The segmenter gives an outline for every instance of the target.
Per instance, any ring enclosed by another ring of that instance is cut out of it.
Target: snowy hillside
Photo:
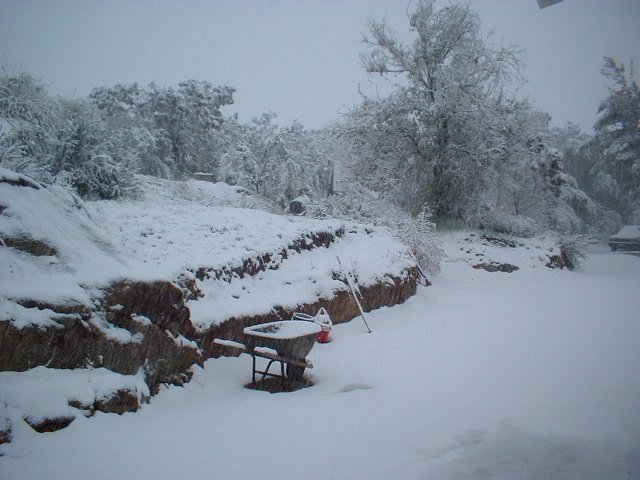
[[[201,330],[232,317],[256,315],[270,311],[273,306],[291,308],[332,296],[336,290],[345,290],[345,284],[335,276],[341,270],[337,257],[363,286],[389,281],[390,277],[401,277],[415,265],[405,248],[386,229],[362,226],[335,220],[321,220],[271,214],[259,209],[241,207],[255,205],[258,200],[239,189],[222,183],[214,184],[202,181],[170,182],[145,177],[144,198],[136,202],[105,201],[88,203],[87,208],[119,248],[136,257],[136,274],[144,277],[175,278],[188,271],[197,276],[201,296],[189,302],[193,322]],[[252,264],[249,269],[261,270],[252,275],[243,273],[248,262]],[[328,248],[315,248],[313,240],[318,241]]]
[[[244,326],[290,316],[293,311],[317,312],[321,307],[333,312],[335,322],[345,322],[357,315],[338,258],[362,291],[364,309],[399,303],[415,293],[416,267],[406,248],[385,229],[334,221],[271,214],[263,210],[264,203],[239,188],[197,181],[175,182],[139,177],[143,195],[134,201],[83,202],[58,186],[47,187],[2,168],[0,178],[0,371],[8,372],[0,404],[0,445],[10,439],[21,417],[39,432],[67,427],[76,417],[98,411],[135,411],[165,384],[184,385],[193,375],[192,367],[221,352],[212,341],[222,333],[236,339]],[[32,395],[13,397],[15,392],[26,392],[50,376],[45,366],[57,370],[96,369],[93,381],[101,380],[88,393],[73,382],[55,390],[61,396],[47,413]],[[7,408],[20,412],[10,422]]]
[[[340,256],[362,286],[384,281],[389,276],[400,276],[415,265],[405,248],[384,229],[373,229],[341,222],[277,215],[245,206],[260,206],[259,201],[235,187],[198,181],[172,182],[142,176],[143,197],[135,201],[80,202],[58,187],[43,188],[34,183],[29,187],[11,184],[22,178],[3,168],[2,201],[5,212],[0,218],[0,231],[8,248],[0,249],[3,300],[4,314],[28,300],[54,305],[78,304],[90,307],[99,293],[95,291],[121,279],[147,281],[160,280],[197,279],[197,287],[203,291],[191,304],[195,323],[203,328],[236,315],[268,312],[275,305],[291,308],[347,288],[334,274],[339,268],[336,258]],[[27,240],[44,251],[32,252],[21,250]],[[31,311],[30,318],[36,322],[38,315]],[[266,293],[260,291],[260,285],[268,285]],[[318,250],[314,242],[327,247]]]
[[[16,479],[87,478],[100,479],[134,477],[142,480],[180,478],[187,471],[190,478],[256,478],[479,479],[634,479],[640,476],[639,354],[640,256],[610,253],[603,247],[594,246],[581,272],[544,268],[549,242],[520,240],[518,246],[498,246],[470,233],[453,233],[440,236],[446,253],[440,276],[402,305],[373,311],[367,317],[374,333],[368,334],[360,320],[333,327],[331,344],[317,344],[309,354],[315,366],[307,375],[315,385],[292,393],[271,394],[242,388],[250,379],[251,357],[209,359],[184,388],[165,388],[137,413],[118,416],[98,413],[89,419],[79,417],[64,431],[41,435],[17,421],[12,443],[0,446],[0,477]],[[32,390],[19,383],[11,372],[0,373],[3,396],[11,420],[22,414],[18,406],[37,390],[51,408],[66,406],[65,398],[49,387],[41,369],[31,372]],[[81,377],[56,378],[79,390],[79,397],[88,384],[102,389],[106,378],[86,370]],[[473,267],[479,260],[519,266],[513,273],[489,272]]]
[[[128,270],[122,257],[111,244],[109,239],[90,218],[81,201],[59,187],[53,186],[47,189],[23,176],[19,176],[5,169],[0,169],[0,203],[2,210],[0,217],[0,232],[5,246],[10,247],[0,249],[0,275],[3,279],[2,294],[5,299],[31,299],[53,304],[79,304],[87,306],[91,304],[90,289],[100,284],[125,275]]]

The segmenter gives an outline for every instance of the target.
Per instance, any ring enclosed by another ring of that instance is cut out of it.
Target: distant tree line
[[[342,119],[319,131],[310,131],[298,122],[286,127],[278,126],[274,114],[265,114],[244,124],[221,110],[233,102],[234,89],[194,80],[183,81],[177,88],[133,84],[94,89],[88,97],[75,100],[49,96],[42,84],[26,74],[0,76],[0,165],[32,176],[43,182],[66,184],[88,199],[112,199],[136,195],[136,173],[182,180],[202,171],[268,198],[284,208],[299,195],[309,196],[309,212],[318,215],[342,215],[395,224],[398,230],[426,234],[431,218],[528,236],[544,228],[569,233],[591,230],[608,231],[637,217],[640,210],[640,88],[631,71],[612,58],[606,58],[602,72],[611,83],[610,93],[600,106],[594,136],[586,135],[571,123],[564,128],[549,128],[550,117],[511,93],[520,80],[518,51],[493,45],[481,35],[479,17],[466,6],[450,5],[437,10],[433,0],[420,0],[408,19],[415,40],[408,46],[399,42],[383,22],[371,21],[365,41],[369,50],[362,55],[363,66],[372,74],[405,79],[385,98],[366,98]],[[339,162],[348,182],[338,195],[333,195],[332,165]]]
[[[135,195],[135,173],[174,179],[186,179],[198,172],[213,174],[218,179],[243,186],[284,206],[290,200],[304,193],[327,190],[330,177],[329,165],[314,149],[314,135],[297,122],[284,129],[276,124],[274,114],[266,114],[245,124],[239,123],[236,117],[225,117],[220,109],[233,103],[234,88],[216,87],[207,82],[191,80],[180,83],[177,89],[159,87],[153,84],[144,87],[134,84],[95,88],[87,98],[73,100],[49,97],[42,85],[27,74],[0,77],[0,112],[5,124],[0,134],[0,165],[30,174],[44,183],[65,183],[87,199],[112,199]]]
[[[587,136],[570,124],[564,129],[549,129],[549,116],[536,110],[527,102],[509,94],[519,79],[519,53],[512,48],[494,46],[481,35],[479,18],[468,6],[450,5],[438,10],[432,0],[419,1],[408,20],[415,39],[409,46],[399,42],[383,22],[371,22],[366,42],[370,50],[362,56],[365,68],[373,74],[406,80],[386,98],[367,98],[332,130],[349,152],[352,169],[362,177],[363,184],[416,215],[426,205],[437,219],[456,219],[470,225],[523,234],[544,228],[567,233],[584,231],[591,227],[600,231],[612,230],[623,220],[629,222],[640,207],[640,109],[638,85],[620,64],[607,57],[603,72],[613,83],[609,97],[601,104],[594,138]]]

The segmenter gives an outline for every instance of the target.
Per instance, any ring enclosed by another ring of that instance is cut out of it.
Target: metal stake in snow
[[[372,333],[372,331],[369,327],[366,320],[363,309],[358,298],[356,294],[356,289],[352,282],[350,275],[346,273],[339,258],[340,257],[336,257],[339,265],[347,283],[353,297],[356,303],[361,316],[366,327],[368,331],[368,333]]]

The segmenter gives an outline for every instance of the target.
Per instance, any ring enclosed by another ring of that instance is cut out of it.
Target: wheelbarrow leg
[[[277,361],[280,365],[280,375],[283,387],[285,386],[285,382],[287,377],[285,375],[285,366],[283,361],[279,360],[271,359],[268,363],[264,371],[257,371],[257,361],[256,359],[257,355],[253,352],[251,352],[252,360],[252,383],[255,384],[256,382],[256,373],[260,373],[262,376],[261,380],[263,380],[268,376],[277,376],[279,375],[269,373],[271,367],[273,363]]]
[[[281,373],[281,382],[283,390],[286,386],[285,380],[285,369],[284,362],[280,361]]]
[[[252,360],[253,364],[252,375],[252,383],[255,384],[256,382],[256,357],[252,352]]]
[[[286,369],[286,375],[289,380],[294,381],[298,380],[302,378],[306,367],[302,367],[297,365],[289,364],[288,362]]]
[[[262,379],[260,380],[264,380],[267,376],[268,375],[270,376],[274,374],[269,373],[271,367],[275,360],[270,360],[267,365],[266,369],[262,372]]]

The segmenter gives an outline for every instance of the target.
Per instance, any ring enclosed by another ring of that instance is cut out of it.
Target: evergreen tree
[[[606,57],[602,71],[603,75],[612,83],[609,93],[598,109],[599,117],[595,125],[596,135],[594,141],[600,153],[600,160],[598,164],[598,188],[612,196],[618,190],[620,200],[618,204],[618,210],[628,222],[639,216],[640,204],[640,84],[634,77],[632,69],[628,72],[624,64],[611,57]]]

